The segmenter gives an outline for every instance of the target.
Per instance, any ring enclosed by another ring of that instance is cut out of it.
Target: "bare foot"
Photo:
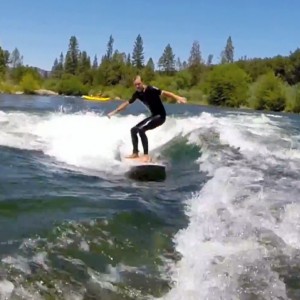
[[[144,162],[151,162],[152,160],[150,156],[148,155],[144,155],[141,157],[141,161]]]
[[[132,154],[124,157],[130,159],[138,158],[139,157],[137,153],[134,153]]]

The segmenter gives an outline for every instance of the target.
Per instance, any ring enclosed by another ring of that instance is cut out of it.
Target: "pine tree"
[[[61,69],[63,69],[64,63],[64,56],[62,52],[61,52],[59,61],[59,65]]]
[[[202,63],[202,59],[201,55],[200,46],[198,41],[194,41],[192,45],[192,47],[190,51],[190,56],[188,60],[189,67],[190,66],[198,66]]]
[[[10,56],[10,61],[12,69],[13,68],[17,68],[23,65],[23,55],[22,57],[18,49],[19,48],[15,48],[12,52]]]
[[[130,52],[127,56],[126,63],[127,66],[131,66],[131,59]]]
[[[222,51],[221,56],[221,63],[233,63],[234,59],[234,48],[231,37],[230,35],[227,40],[226,45],[224,51]]]
[[[207,60],[207,64],[208,66],[212,65],[213,55],[214,54],[209,54]]]
[[[88,56],[86,51],[84,51],[80,54],[79,61],[79,65],[78,69],[79,73],[87,71],[91,68],[91,64],[90,57]]]
[[[188,65],[189,64],[185,61],[183,61],[182,66],[182,70],[183,70],[187,69]]]
[[[171,47],[169,43],[165,48],[163,53],[159,60],[158,65],[160,69],[168,74],[170,74],[174,72],[175,70],[175,56]]]
[[[98,64],[97,55],[95,55],[94,58],[92,67],[93,69],[97,69],[98,68]]]
[[[77,70],[79,62],[79,47],[77,39],[75,36],[72,36],[69,41],[69,47],[66,55],[65,62],[65,70],[66,72],[71,74],[75,74]]]
[[[150,57],[146,65],[146,67],[147,67],[152,70],[154,71],[155,67],[154,63],[152,58]]]
[[[198,41],[194,41],[190,52],[190,56],[188,60],[188,67],[192,78],[191,79],[191,83],[192,85],[196,85],[199,83],[202,71],[203,71],[201,54],[199,42]]]
[[[6,70],[6,65],[5,52],[0,46],[0,75],[4,75]]]
[[[51,70],[53,73],[56,71],[59,63],[58,64],[58,59],[56,58],[53,64],[53,66]]]
[[[107,51],[104,57],[105,59],[110,60],[112,59],[113,53],[113,48],[114,40],[112,36],[113,35],[110,35],[109,40],[107,44]]]
[[[179,57],[177,58],[176,67],[178,71],[181,71],[183,67],[181,61]]]
[[[141,35],[139,34],[136,39],[132,55],[132,65],[139,69],[141,69],[144,65],[144,56],[143,41]]]
[[[62,76],[63,72],[63,68],[64,60],[63,53],[61,53],[60,56],[59,60],[56,58],[54,62],[53,66],[51,70],[51,76],[55,77],[56,78],[60,78]]]

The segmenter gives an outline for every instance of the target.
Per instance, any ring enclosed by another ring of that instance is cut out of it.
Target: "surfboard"
[[[164,164],[157,162],[142,162],[138,160],[134,159],[124,159],[129,166],[129,170],[126,173],[127,176],[132,179],[142,181],[164,181],[166,178],[166,167]]]

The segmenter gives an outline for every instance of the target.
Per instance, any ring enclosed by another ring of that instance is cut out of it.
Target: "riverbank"
[[[210,98],[212,94],[211,90],[207,90],[205,86],[201,87],[195,87],[188,89],[180,89],[172,88],[172,86],[159,85],[151,82],[150,84],[157,86],[163,89],[171,91],[179,95],[186,97],[189,104],[205,106],[210,106],[224,108],[231,108],[245,110],[258,110],[266,112],[283,112],[300,113],[300,90],[299,86],[281,86],[281,88],[276,90],[272,90],[272,86],[263,88],[256,83],[248,86],[248,92],[243,96],[247,97],[239,101],[239,105],[232,105],[232,101],[229,99],[241,98],[240,95],[233,97],[232,95],[228,95],[228,100],[224,100],[224,95],[220,96],[221,101],[218,103],[215,101],[211,103]],[[77,96],[81,97],[85,93],[77,92],[71,89],[66,93],[59,92],[56,88],[51,89],[45,88],[52,85],[46,83],[38,89],[27,92],[21,89],[20,86],[2,82],[0,85],[0,93],[22,95],[56,96]],[[93,95],[102,94],[103,97],[108,97],[114,100],[122,100],[129,99],[134,91],[133,87],[128,87],[121,85],[114,86],[98,86],[88,89],[85,94],[87,95]],[[175,103],[174,100],[162,97],[162,100],[166,103]],[[217,93],[220,86],[213,87]],[[271,89],[273,93],[269,93]],[[223,90],[223,94],[227,95]]]

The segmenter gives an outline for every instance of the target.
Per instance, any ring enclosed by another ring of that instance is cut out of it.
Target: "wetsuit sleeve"
[[[129,100],[128,100],[131,105],[137,98],[137,94],[135,93],[134,93]]]
[[[149,87],[153,93],[159,96],[161,95],[162,91],[162,90],[154,86],[149,86]]]

